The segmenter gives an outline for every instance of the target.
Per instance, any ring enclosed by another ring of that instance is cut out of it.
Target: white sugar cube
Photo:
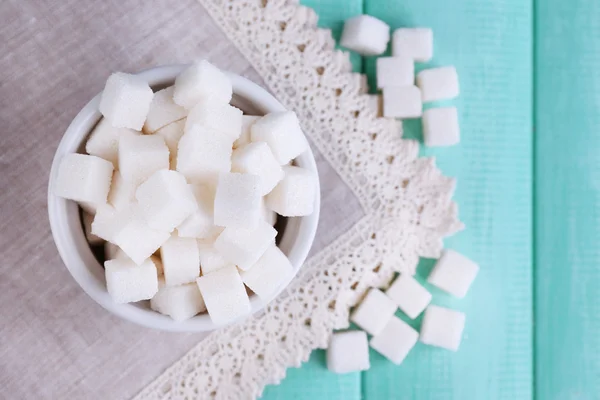
[[[415,345],[419,337],[419,333],[403,321],[396,317],[392,318],[381,332],[373,337],[370,342],[371,347],[397,365],[401,364],[409,352]]]
[[[112,206],[106,204],[98,207],[91,225],[91,232],[95,235],[107,241],[113,242],[118,229],[119,228],[117,218],[116,220],[117,212]]]
[[[453,295],[459,298],[463,298],[467,293],[479,270],[479,266],[474,262],[463,255],[451,249],[445,249],[428,278],[428,282]]]
[[[456,107],[441,107],[428,109],[424,111],[422,120],[424,144],[427,146],[451,146],[460,143],[460,131],[458,119],[458,113]]]
[[[217,226],[237,228],[252,228],[256,227],[260,219],[261,213],[261,208],[260,177],[250,174],[228,173],[220,173],[217,185],[214,204],[214,222]]]
[[[243,282],[260,298],[265,302],[269,301],[279,288],[283,282],[293,274],[293,267],[285,254],[273,243],[253,266],[245,271],[240,272]]]
[[[392,54],[395,56],[402,56],[410,58],[418,62],[426,62],[432,59],[433,53],[433,31],[429,28],[400,28],[394,31],[392,39]]]
[[[419,88],[415,86],[390,86],[383,88],[383,115],[387,117],[407,119],[412,118],[419,118],[422,114],[422,107],[421,94]]]
[[[199,251],[200,263],[202,275],[204,275],[225,267],[235,266],[234,264],[228,261],[216,250],[214,246],[214,242],[202,240],[198,240],[198,247]]]
[[[367,332],[373,335],[377,335],[382,331],[394,314],[397,308],[396,304],[379,289],[371,288],[364,299],[351,314],[350,320]]]
[[[465,314],[461,312],[454,310],[433,305],[430,305],[425,312],[421,328],[420,337],[420,341],[429,345],[445,348],[450,350],[457,351],[460,345],[465,322]]]
[[[83,216],[83,226],[85,234],[87,241],[91,244],[99,244],[103,242],[103,239],[97,236],[92,233],[92,224],[94,217],[95,216],[84,211]]]
[[[104,245],[104,252],[105,260],[109,260],[118,258],[119,257],[126,257],[128,258],[124,252],[116,245],[110,242],[106,241]]]
[[[233,147],[234,149],[242,146],[251,142],[251,127],[261,116],[256,116],[242,115],[242,122],[241,133],[238,139],[234,142]]]
[[[446,100],[456,98],[459,94],[459,87],[457,71],[454,66],[449,66],[445,67],[442,67],[424,70],[418,73],[417,78],[417,85],[421,89],[423,102],[428,102],[440,100]]]
[[[273,226],[276,224],[277,220],[277,214],[273,211],[268,208],[263,198],[261,201],[261,207],[262,219],[266,222]]]
[[[197,183],[214,181],[220,172],[229,172],[231,168],[232,139],[226,135],[214,130],[195,125],[193,129],[185,132],[179,141],[177,157],[176,170],[184,174],[190,183]]]
[[[150,307],[154,310],[162,314],[170,316],[174,321],[182,321],[187,320],[196,315],[206,310],[206,308],[197,284],[193,283],[175,286],[164,286],[159,278],[159,290],[150,301]]]
[[[215,190],[212,185],[192,184],[191,188],[198,205],[197,210],[188,217],[177,227],[179,237],[186,237],[204,239],[214,238],[220,234],[223,228],[214,225],[214,206]]]
[[[119,143],[119,170],[123,179],[136,187],[158,170],[169,170],[169,151],[162,137],[155,135],[140,135],[142,136],[122,137]]]
[[[141,130],[148,114],[153,96],[153,91],[144,79],[135,75],[118,72],[112,74],[108,79],[102,93],[99,106],[99,110],[112,126],[116,127],[133,129],[139,131]]]
[[[132,129],[126,128],[116,128],[111,125],[107,119],[103,118],[99,122],[95,127],[86,143],[85,149],[88,154],[97,156],[113,163],[114,168],[118,168],[118,148],[120,138],[124,136],[139,136],[141,133]]]
[[[274,243],[277,232],[271,225],[263,221],[259,221],[257,227],[253,229],[235,228],[227,228],[219,235],[214,244],[216,250],[228,261],[236,265],[242,270],[246,270],[252,267],[272,244]]]
[[[367,95],[369,109],[376,115],[374,116],[380,117],[383,115],[382,112],[382,96],[378,95]]]
[[[298,118],[294,112],[287,111],[268,114],[255,121],[251,128],[251,142],[266,142],[269,146],[275,157],[282,166],[290,161],[301,154],[308,149],[308,143],[302,131]]]
[[[159,250],[153,254],[150,258],[153,262],[154,263],[157,270],[157,273],[159,277],[159,288],[164,285],[164,270],[162,261],[160,257],[159,258],[160,250]],[[161,277],[162,279],[162,285],[161,282]]]
[[[137,188],[136,193],[136,198],[149,226],[154,229],[171,232],[187,218],[198,209],[198,205],[190,187],[182,174],[176,171],[166,170],[161,170],[156,172]]]
[[[108,194],[110,188],[113,172],[113,166],[111,162],[105,160],[95,156],[72,153],[64,156],[60,163],[57,176],[54,185],[53,192],[57,196],[72,200],[89,203],[97,206],[106,203]]]
[[[419,314],[420,315],[430,302],[432,297],[432,295],[412,277],[409,274],[401,273],[386,291],[386,295],[395,302],[398,307],[409,317],[414,320]]]
[[[150,299],[158,292],[158,277],[156,268],[152,260],[147,259],[138,265],[131,260],[126,258],[116,258],[118,259],[109,260],[104,263],[107,289],[114,302],[120,304]]]
[[[188,109],[190,109],[201,101],[211,101],[216,103],[225,104],[230,103],[232,96],[232,85],[230,79],[220,70],[205,60],[194,63],[180,74],[175,81],[173,98],[175,103]]]
[[[414,64],[413,60],[407,57],[398,57],[381,57],[377,59],[376,73],[377,79],[377,85],[380,89],[385,87],[394,86],[409,86],[414,85]]]
[[[332,334],[327,351],[327,368],[332,372],[340,374],[368,370],[370,367],[368,342],[366,333],[358,330],[353,331],[337,332]]]
[[[193,282],[200,274],[200,263],[198,247],[196,239],[192,238],[183,238],[173,235],[160,247],[160,254],[163,266],[165,285],[172,286]]]
[[[135,196],[136,186],[131,182],[126,182],[122,177],[120,171],[114,171],[113,177],[110,191],[108,195],[108,203],[113,206],[117,210],[121,210],[130,206],[135,200]]]
[[[341,46],[365,56],[379,55],[385,52],[390,38],[389,27],[385,22],[371,16],[365,15],[361,15],[345,21],[342,35],[340,41]]]
[[[223,104],[211,102],[201,102],[192,108],[187,116],[185,128],[186,132],[193,129],[194,125],[198,125],[229,136],[232,144],[240,136],[242,129],[242,111],[239,109],[228,104]]]
[[[284,178],[284,172],[267,144],[263,142],[256,142],[245,145],[234,150],[232,156],[232,172],[244,173],[256,175],[260,178],[259,191],[262,197],[267,194]]]
[[[217,270],[196,279],[196,281],[206,305],[207,310],[211,319],[215,325],[222,325],[227,324],[250,314],[251,308],[248,296],[245,287],[237,270],[234,266],[230,266]]]
[[[187,114],[187,110],[173,101],[174,86],[170,86],[155,93],[151,103],[150,107],[143,129],[144,133],[151,134],[174,122],[185,118]]]
[[[175,169],[176,165],[178,146],[180,140],[184,133],[184,127],[186,122],[185,118],[167,125],[154,133],[157,135],[163,137],[164,140],[169,150],[170,160],[170,165],[171,169]]]
[[[317,179],[314,173],[299,167],[291,166],[283,166],[284,178],[266,197],[266,203],[269,208],[280,215],[289,217],[310,215],[314,210],[314,204],[317,187]]]

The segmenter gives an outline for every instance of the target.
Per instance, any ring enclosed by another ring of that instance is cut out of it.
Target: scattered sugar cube
[[[53,191],[56,196],[80,202],[84,202],[92,204],[96,206],[106,203],[111,183],[113,171],[113,167],[112,163],[96,156],[77,154],[73,153],[64,156],[60,163],[57,176],[54,185]]]
[[[265,302],[269,301],[279,288],[284,281],[293,274],[293,267],[285,254],[273,243],[250,269],[240,271],[243,282],[260,298]]]
[[[192,183],[196,183],[209,182],[215,180],[220,172],[229,172],[231,168],[232,139],[226,135],[220,133],[211,129],[195,125],[192,130],[186,131],[179,141],[177,159],[176,169],[184,175]]]
[[[415,345],[419,337],[418,332],[400,319],[396,317],[392,317],[383,330],[372,338],[370,342],[371,347],[397,365],[401,364],[409,352]]]
[[[260,179],[258,176],[250,174],[228,173],[220,173],[214,203],[214,222],[217,226],[237,228],[255,228],[260,220],[261,206]]]
[[[383,88],[383,113],[384,117],[400,118],[404,119],[417,118],[422,115],[422,107],[421,94],[419,88],[415,86],[390,86]]]
[[[255,142],[240,147],[233,151],[232,158],[232,172],[236,172],[241,173],[257,175],[259,178],[259,193],[263,196],[271,192],[276,185],[283,179],[284,174],[283,170],[274,156],[268,145],[264,142]]]
[[[448,66],[446,67],[442,67],[424,70],[418,73],[417,78],[417,85],[421,89],[423,102],[428,102],[440,100],[447,100],[455,98],[459,95],[459,87],[457,71],[454,66]]]
[[[332,372],[340,374],[368,370],[370,367],[368,342],[366,333],[358,330],[353,331],[337,332],[332,334],[327,351],[327,368]]]
[[[119,257],[127,257],[125,253],[116,245],[110,242],[106,241],[104,244],[104,250],[105,260],[108,260],[115,259]]]
[[[401,273],[386,291],[386,295],[395,302],[398,307],[409,317],[414,320],[419,314],[420,315],[430,302],[432,298],[431,294],[412,277],[409,274]]]
[[[451,249],[445,249],[428,278],[428,282],[453,295],[459,298],[463,298],[467,293],[479,270],[479,266],[474,262],[463,255]]]
[[[365,56],[381,55],[385,51],[390,38],[389,27],[386,23],[374,17],[366,15],[362,15],[345,20],[343,31],[340,42],[341,46]]]
[[[242,115],[242,123],[241,134],[238,139],[234,142],[233,147],[235,149],[251,142],[251,127],[253,123],[260,118],[260,116],[256,116]]]
[[[170,316],[174,320],[179,322],[187,320],[200,313],[206,310],[206,308],[197,284],[193,283],[175,286],[164,286],[164,281],[159,280],[159,289],[155,296],[150,301],[150,307],[154,310],[162,314]]]
[[[262,216],[263,220],[273,226],[276,224],[277,220],[277,214],[273,211],[268,208],[263,198],[262,200],[261,198],[261,208]]]
[[[155,135],[140,135],[142,136],[121,137],[119,144],[119,170],[123,179],[136,187],[158,170],[169,170],[169,151],[162,137]]]
[[[234,266],[234,264],[224,259],[218,251],[214,248],[214,242],[202,240],[198,240],[198,247],[199,251],[200,263],[202,275],[204,275],[225,267]]]
[[[144,133],[151,134],[172,123],[185,118],[187,114],[187,110],[173,101],[174,86],[170,86],[155,93],[152,100],[150,107],[143,129]]]
[[[165,283],[168,287],[193,282],[200,274],[200,263],[198,247],[196,239],[192,238],[181,238],[173,235],[160,247],[160,254],[163,265]]]
[[[172,170],[176,169],[176,165],[178,146],[179,141],[184,133],[184,127],[186,122],[185,118],[167,125],[154,133],[157,135],[163,137],[164,140],[169,150],[170,160],[170,166]]]
[[[114,171],[113,177],[110,191],[108,195],[108,203],[113,206],[117,210],[121,210],[128,207],[135,202],[135,195],[136,187],[133,183],[125,181],[119,171]]]
[[[227,228],[219,235],[214,244],[215,249],[227,260],[236,265],[243,270],[247,270],[252,267],[272,244],[274,243],[277,232],[271,225],[263,221],[259,221],[257,227],[252,229],[238,228]]]
[[[308,149],[308,143],[302,131],[298,118],[294,112],[287,111],[268,114],[260,118],[251,125],[251,138],[252,142],[266,142],[269,146],[275,157],[281,165],[286,164],[301,154]]]
[[[425,62],[430,61],[433,55],[433,31],[429,28],[400,28],[394,31],[392,39],[392,54],[395,56],[402,56],[410,58],[418,62]]]
[[[458,113],[456,107],[441,107],[428,109],[424,111],[422,120],[424,144],[431,147],[436,146],[451,146],[460,143],[460,132],[458,120]]]
[[[397,308],[396,304],[379,289],[371,288],[364,299],[356,308],[351,315],[350,320],[367,332],[373,335],[377,335],[382,331],[394,314]]]
[[[195,124],[229,136],[232,143],[241,135],[243,120],[241,110],[228,104],[222,104],[210,102],[201,102],[192,108],[186,120],[185,131],[192,130]]]
[[[83,225],[86,238],[89,243],[93,245],[94,244],[99,244],[103,242],[103,239],[97,236],[92,233],[92,224],[94,217],[95,216],[84,211],[83,216]]]
[[[230,79],[220,70],[205,60],[202,60],[194,63],[180,74],[175,81],[173,98],[175,103],[188,109],[190,109],[200,102],[204,100],[222,104],[226,104],[230,102],[232,97],[232,85]]]
[[[188,217],[177,227],[179,237],[186,237],[204,239],[216,238],[222,231],[222,227],[217,227],[214,223],[214,206],[215,190],[211,185],[194,184],[190,187],[198,205],[197,210]]]
[[[269,208],[280,215],[289,217],[310,215],[313,212],[317,186],[316,178],[315,174],[305,169],[294,166],[283,166],[284,178],[266,197],[266,203]]]
[[[158,277],[156,268],[152,260],[147,259],[138,265],[131,260],[126,258],[118,258],[104,262],[107,289],[114,302],[120,304],[150,299],[158,292]]]
[[[414,85],[415,78],[414,77],[414,64],[413,60],[407,57],[395,56],[397,57],[381,57],[377,59],[376,71],[377,83],[379,89],[392,86],[410,86]]]
[[[149,111],[154,94],[147,82],[139,76],[119,72],[111,74],[108,79],[100,99],[99,110],[112,126],[122,128],[128,128],[141,131]]]
[[[120,138],[124,136],[139,136],[141,133],[132,129],[126,128],[114,128],[107,119],[102,118],[99,123],[95,127],[86,143],[85,148],[87,153],[104,159],[113,163],[114,168],[118,168],[118,148]]]
[[[212,272],[196,279],[197,284],[204,300],[211,319],[215,325],[223,325],[234,321],[242,317],[250,314],[251,308],[248,296],[246,290],[239,274],[235,266],[230,266]]]
[[[430,305],[425,312],[420,334],[420,341],[429,345],[445,348],[450,350],[457,351],[460,345],[465,322],[465,314],[458,311],[433,305]]]

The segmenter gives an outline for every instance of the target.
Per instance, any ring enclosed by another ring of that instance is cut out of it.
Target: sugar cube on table
[[[108,79],[100,99],[99,110],[102,114],[110,123],[113,127],[128,128],[141,131],[149,111],[154,94],[147,82],[139,76],[118,72],[112,74]]]
[[[259,190],[261,197],[272,191],[275,186],[283,179],[284,175],[283,170],[274,156],[268,145],[264,142],[257,142],[244,145],[234,150],[232,156],[232,172],[251,174],[259,176]]]
[[[454,66],[448,66],[444,67],[435,68],[423,70],[417,74],[417,86],[421,89],[423,102],[428,102],[442,100],[447,100],[455,98],[459,95],[459,87],[457,71]]]
[[[214,222],[217,226],[237,228],[252,228],[256,227],[260,219],[261,213],[261,208],[260,177],[252,174],[228,173],[221,173],[219,176],[214,203]]]
[[[163,266],[165,285],[170,286],[179,285],[192,282],[200,275],[200,261],[198,247],[196,239],[192,238],[181,238],[173,234],[160,248],[160,254]]]
[[[390,38],[389,27],[386,23],[374,17],[366,15],[360,15],[345,21],[342,35],[340,41],[341,46],[365,56],[379,55],[385,52]]]
[[[269,146],[275,157],[281,165],[286,164],[301,154],[308,149],[308,142],[303,133],[298,119],[295,113],[290,111],[278,112],[268,114],[260,118],[251,125],[251,142],[266,142]]]
[[[209,273],[200,277],[196,280],[210,317],[215,325],[223,325],[234,321],[251,313],[251,308],[249,299],[245,287],[239,274],[235,266],[229,266]]]
[[[234,142],[233,147],[235,149],[251,142],[251,127],[253,123],[261,117],[259,116],[242,115],[242,124],[241,133],[237,140]]]
[[[458,311],[433,305],[430,305],[425,312],[421,328],[420,337],[420,341],[429,345],[445,348],[449,350],[457,351],[460,345],[465,322],[465,314]]]
[[[211,102],[200,102],[190,110],[186,120],[185,129],[186,132],[192,129],[195,125],[199,125],[230,137],[232,143],[241,135],[243,120],[241,110],[228,104],[223,104]]]
[[[441,107],[428,109],[423,112],[422,123],[424,144],[429,147],[438,146],[451,146],[460,143],[460,131],[458,119],[458,113],[456,107]]]
[[[114,168],[118,168],[118,148],[120,138],[124,136],[137,136],[141,135],[141,132],[127,128],[114,128],[107,119],[102,118],[99,123],[95,127],[86,143],[85,148],[87,153],[104,159],[113,163]]]
[[[432,59],[433,53],[433,31],[429,28],[400,28],[395,30],[392,36],[392,52],[393,56],[402,56],[410,58],[418,62],[426,62]]]
[[[177,157],[178,145],[179,141],[184,133],[184,127],[186,122],[185,118],[178,121],[171,123],[167,125],[155,132],[156,135],[161,136],[164,140],[169,150],[170,157],[171,169],[175,169]]]
[[[243,228],[227,228],[219,235],[214,244],[215,249],[219,252],[224,259],[236,265],[242,270],[248,270],[255,264],[270,246],[274,243],[277,232],[271,225],[264,221],[259,221],[256,228],[251,229]]]
[[[409,86],[414,85],[415,78],[414,75],[414,62],[411,58],[400,56],[393,57],[381,57],[377,59],[376,69],[377,85],[379,89],[391,86]]]
[[[104,263],[107,289],[114,302],[120,304],[150,299],[158,292],[158,277],[156,268],[152,260],[147,259],[138,265],[130,259],[124,258],[116,258],[118,259],[109,260]]]
[[[264,301],[269,301],[279,288],[283,282],[293,274],[293,267],[284,253],[273,243],[258,260],[247,270],[240,271],[243,282],[260,298]]]
[[[85,234],[87,241],[91,244],[99,244],[103,242],[103,239],[97,236],[92,233],[92,224],[94,217],[95,216],[84,211],[83,216],[83,225]]]
[[[365,332],[357,330],[351,331],[337,332],[332,334],[327,351],[327,368],[332,372],[340,374],[367,370],[370,368],[368,340]]]
[[[412,277],[409,274],[401,273],[386,291],[386,295],[395,302],[398,307],[410,318],[414,319],[420,315],[430,302],[432,298],[431,294]]]
[[[198,244],[200,263],[201,271],[202,275],[204,275],[225,267],[234,266],[236,265],[228,261],[215,249],[213,241],[197,240]]]
[[[169,151],[162,137],[155,135],[140,135],[142,136],[122,137],[119,143],[119,170],[123,179],[136,187],[158,170],[169,170]]]
[[[267,206],[278,214],[286,217],[303,216],[311,214],[314,210],[314,204],[317,187],[317,179],[314,173],[305,169],[294,166],[283,166],[284,177],[272,191],[265,197]]]
[[[110,188],[113,172],[113,167],[112,163],[101,158],[95,156],[72,153],[64,156],[59,164],[58,173],[54,184],[53,193],[57,196],[68,199],[92,204],[96,206],[106,203],[108,194]]]
[[[176,77],[173,98],[176,104],[189,109],[204,100],[222,104],[226,104],[230,102],[232,97],[232,85],[230,79],[221,71],[216,67],[205,60],[195,62]]]
[[[215,238],[222,232],[223,228],[214,225],[214,207],[215,189],[210,184],[192,184],[191,189],[198,205],[198,209],[188,217],[177,227],[178,235],[184,237],[203,239]]]
[[[375,335],[370,341],[370,346],[375,350],[387,358],[392,362],[397,365],[401,364],[409,352],[414,346],[418,340],[419,336],[418,332],[400,319],[396,317],[392,317],[391,319],[379,334]]]
[[[174,86],[170,86],[155,93],[152,100],[146,120],[143,127],[144,133],[151,134],[174,122],[185,118],[187,114],[187,110],[173,101]]]
[[[379,289],[371,288],[364,299],[355,309],[351,315],[350,320],[367,332],[373,335],[377,335],[382,331],[394,314],[397,308],[396,304]]]
[[[422,115],[422,108],[421,94],[419,88],[415,86],[389,86],[383,88],[383,113],[384,117],[400,118],[404,119],[417,118]]]
[[[262,219],[266,222],[273,226],[276,224],[277,220],[277,214],[273,211],[268,208],[263,198],[261,201],[261,207]]]
[[[150,301],[150,308],[162,314],[170,316],[174,320],[179,322],[187,320],[200,313],[206,310],[206,306],[196,283],[192,283],[174,286],[165,286],[163,281],[159,280],[159,290]]]
[[[136,201],[135,196],[136,186],[131,182],[126,182],[119,171],[114,171],[113,177],[110,191],[108,195],[108,203],[117,210],[121,210],[127,207]]]
[[[445,249],[428,278],[428,282],[453,295],[459,298],[463,298],[467,293],[479,270],[479,266],[474,262],[460,253],[450,249]]]

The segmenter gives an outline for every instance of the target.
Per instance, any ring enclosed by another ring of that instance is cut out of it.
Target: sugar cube
[[[200,263],[198,246],[195,238],[183,238],[173,235],[160,247],[160,254],[163,265],[165,284],[169,286],[179,285],[192,282],[200,275]]]
[[[214,248],[214,242],[210,241],[202,240],[198,240],[198,247],[199,251],[200,263],[202,275],[204,275],[225,267],[234,266],[234,264],[224,259],[218,251]]]
[[[396,317],[392,317],[391,319],[379,334],[375,335],[370,342],[371,347],[397,365],[401,364],[407,355],[409,351],[413,348],[417,341],[419,336],[418,332],[400,319]]]
[[[293,274],[293,267],[285,254],[273,243],[250,269],[240,271],[243,282],[260,298],[265,302],[269,301],[275,294],[283,282]]]
[[[139,76],[118,72],[112,74],[108,79],[100,99],[99,110],[112,126],[122,128],[129,128],[139,131],[142,129],[150,108],[150,104],[153,98],[153,91],[145,80]]]
[[[94,215],[96,214],[98,208],[104,205],[106,203],[101,204],[97,203],[85,202],[77,202],[77,204],[81,207],[84,212]]]
[[[332,372],[340,374],[368,370],[370,367],[368,342],[366,333],[358,330],[351,331],[337,332],[332,334],[327,351],[327,368]]]
[[[343,31],[340,42],[341,46],[365,56],[381,55],[385,51],[390,38],[389,27],[385,22],[371,16],[365,15],[361,15],[345,21]]]
[[[407,57],[398,56],[394,57],[381,57],[377,59],[376,72],[378,89],[391,86],[409,86],[414,85],[414,64],[413,60]]]
[[[289,217],[310,215],[314,210],[314,204],[317,187],[316,177],[314,173],[302,168],[294,166],[283,166],[284,178],[278,184],[266,197],[266,203],[269,208],[280,215]]]
[[[271,225],[263,221],[259,221],[257,227],[252,229],[240,228],[227,228],[219,235],[214,244],[216,250],[228,261],[236,265],[243,270],[247,270],[252,267],[272,244],[274,243],[277,232]]]
[[[169,151],[162,137],[155,135],[140,135],[142,136],[121,137],[119,144],[119,170],[123,179],[136,187],[158,170],[169,170]]]
[[[412,118],[419,118],[422,114],[422,107],[421,94],[419,88],[415,86],[390,86],[383,88],[383,115],[387,117],[407,119]]]
[[[119,257],[127,257],[126,255],[119,247],[114,244],[110,242],[106,241],[104,245],[104,252],[105,260],[109,260],[118,258]]]
[[[245,145],[234,150],[232,156],[232,172],[243,173],[257,175],[259,178],[259,191],[262,197],[267,194],[283,179],[284,173],[281,167],[267,144],[263,142],[256,142]]]
[[[160,248],[158,251],[153,254],[150,258],[153,262],[155,265],[159,279],[159,288],[164,285],[164,271],[163,264],[161,259],[157,254],[161,255],[160,254]],[[161,282],[162,279],[162,284]]]
[[[273,211],[268,208],[263,198],[262,200],[261,198],[261,205],[262,219],[266,222],[273,226],[276,224],[277,220],[277,214]]]
[[[143,127],[144,133],[151,134],[174,122],[185,118],[187,114],[187,110],[173,101],[174,86],[170,86],[155,93],[152,100],[146,120]]]
[[[409,318],[414,319],[424,310],[431,301],[432,295],[412,277],[409,274],[401,273],[387,290],[386,295],[396,303],[396,304]]]
[[[94,217],[95,216],[84,211],[83,216],[83,225],[86,238],[89,243],[93,245],[94,244],[99,244],[103,242],[103,239],[97,236],[92,233],[92,224]]]
[[[85,148],[87,153],[104,159],[113,163],[114,168],[118,168],[118,148],[120,138],[124,136],[139,136],[141,133],[132,129],[126,128],[114,128],[107,119],[102,118],[99,123],[95,127],[86,143]]]
[[[217,226],[237,228],[252,228],[256,227],[260,218],[261,209],[260,179],[258,176],[250,174],[228,173],[220,173],[217,185],[214,204],[214,222]]]
[[[117,212],[113,207],[107,204],[98,207],[91,225],[91,233],[107,241],[113,241],[118,228],[117,219],[116,220]]]
[[[192,184],[191,189],[198,205],[197,210],[188,217],[177,227],[179,237],[186,237],[204,239],[214,238],[220,234],[223,228],[214,225],[214,207],[215,189],[210,184]]]
[[[242,122],[241,133],[238,139],[234,142],[233,147],[234,149],[242,146],[251,142],[251,127],[253,123],[261,117],[258,116],[242,115]]]
[[[266,142],[269,146],[275,157],[282,166],[290,161],[301,154],[308,149],[308,143],[302,131],[298,118],[294,112],[287,111],[268,114],[255,121],[251,128],[251,142]]]
[[[424,70],[418,73],[417,78],[417,85],[421,89],[423,102],[428,102],[440,100],[447,100],[455,98],[459,95],[459,87],[457,71],[454,66],[449,66],[445,67],[442,67]]]
[[[429,28],[400,28],[394,31],[392,39],[392,54],[395,56],[402,56],[410,58],[418,62],[426,62],[432,59],[433,53],[433,31]]]
[[[106,203],[111,183],[113,171],[113,166],[110,162],[95,156],[72,153],[64,156],[59,165],[58,171],[53,190],[54,194],[67,199],[99,205]]]
[[[204,100],[222,104],[226,104],[230,102],[232,97],[232,85],[230,79],[220,70],[205,60],[202,60],[194,63],[180,74],[175,81],[173,98],[176,104],[189,109]]]
[[[458,120],[458,113],[456,107],[441,107],[428,109],[424,111],[422,120],[424,144],[427,146],[451,146],[460,143],[460,132]]]
[[[239,274],[235,266],[230,266],[214,271],[196,279],[197,284],[204,300],[208,312],[211,319],[215,325],[225,325],[251,313],[251,308],[248,296],[246,290]]]
[[[185,131],[191,130],[195,125],[199,125],[203,127],[229,136],[232,144],[240,135],[242,128],[242,111],[239,109],[228,104],[222,104],[210,102],[200,102],[190,110],[186,120]]]
[[[178,121],[171,123],[167,125],[155,132],[156,135],[163,137],[164,140],[169,150],[170,168],[174,170],[176,169],[176,165],[178,146],[179,141],[184,133],[184,127],[186,122],[185,118]]]
[[[206,310],[206,308],[197,284],[193,283],[175,286],[164,286],[159,278],[159,290],[150,301],[150,307],[154,310],[162,314],[170,316],[174,320],[180,322],[188,319]]]
[[[127,207],[132,204],[135,200],[135,195],[136,187],[133,183],[125,181],[119,171],[114,171],[113,177],[110,191],[108,195],[108,203],[113,206],[117,210],[121,210]]]
[[[420,341],[429,345],[445,348],[450,350],[457,351],[460,345],[465,322],[465,314],[461,312],[454,310],[433,305],[430,305],[425,312],[421,328],[420,337]]]
[[[158,277],[156,268],[152,260],[147,259],[138,265],[131,260],[126,258],[119,258],[110,260],[104,262],[106,282],[108,292],[114,301],[119,304],[151,299],[158,292]]]
[[[450,249],[445,249],[428,278],[428,282],[453,295],[459,298],[463,298],[467,293],[479,270],[479,266],[474,262],[460,253]]]
[[[382,331],[394,314],[397,308],[396,304],[379,289],[371,288],[364,299],[351,314],[350,320],[367,332],[373,335],[377,335]]]
[[[382,112],[382,96],[378,95],[366,95],[368,100],[368,106],[370,110],[374,113],[376,117],[380,117],[383,115]]]

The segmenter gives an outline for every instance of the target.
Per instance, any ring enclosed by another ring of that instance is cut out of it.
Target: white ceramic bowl
[[[48,212],[53,237],[61,257],[72,276],[87,294],[102,307],[124,319],[145,326],[170,331],[190,332],[209,331],[217,328],[206,313],[198,315],[186,321],[177,322],[150,309],[148,301],[128,304],[115,304],[106,291],[104,269],[95,258],[85,237],[80,219],[79,207],[75,202],[63,199],[53,195],[52,190],[60,161],[65,154],[81,151],[91,130],[102,117],[98,109],[101,94],[98,94],[81,110],[71,123],[61,140],[54,157],[50,174],[48,198]],[[305,217],[288,218],[278,246],[288,257],[294,268],[294,277],[305,260],[313,242],[318,222],[320,201],[318,189],[313,214]],[[264,89],[250,81],[233,73],[228,73],[233,85],[234,94],[232,104],[240,108],[249,114],[260,115],[286,109],[277,100]],[[155,89],[165,87],[173,84],[176,77],[187,65],[159,66],[139,73]],[[318,176],[313,153],[309,150],[295,159],[296,165],[312,171]],[[259,311],[265,306],[258,297],[253,295],[251,299],[252,313]],[[277,295],[289,284],[288,280],[278,290]]]

